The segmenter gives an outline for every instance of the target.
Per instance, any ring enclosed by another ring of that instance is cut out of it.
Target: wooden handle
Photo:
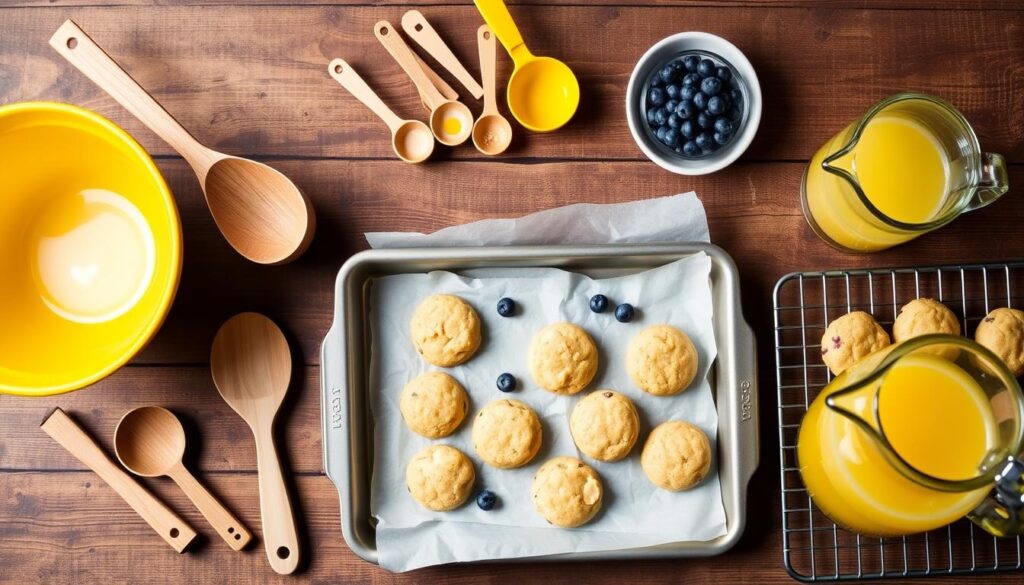
[[[481,71],[481,76],[484,92],[484,104],[481,116],[498,113],[496,97],[496,43],[495,36],[487,24],[479,26],[477,37]]]
[[[231,548],[237,551],[242,550],[252,539],[251,532],[180,463],[168,474],[180,487],[222,538],[226,541]]]
[[[483,88],[466,69],[419,10],[409,10],[402,17],[402,26],[407,35],[423,47],[429,54],[458,79],[475,98],[479,100],[484,94]]]
[[[441,94],[444,97],[448,100],[458,100],[458,93],[430,67],[427,65],[419,55],[414,53],[417,62],[430,81]],[[428,111],[431,109],[426,105],[426,98],[422,92],[420,92],[421,102]]]
[[[150,493],[140,484],[114,463],[92,438],[63,411],[58,408],[41,424],[42,430],[88,467],[94,471],[109,485],[173,548],[180,553],[196,538],[196,532],[181,518]]]
[[[300,550],[298,544],[297,530],[287,489],[270,427],[262,430],[254,429],[256,443],[261,515],[264,543],[270,564],[278,574],[292,574],[300,561]]]
[[[379,97],[347,62],[340,58],[336,58],[331,61],[328,67],[329,74],[349,92],[384,121],[393,134],[398,128],[403,122]]]
[[[411,79],[432,111],[447,101],[434,85],[430,81],[423,69],[417,62],[417,58],[411,49],[400,36],[397,30],[385,19],[374,24],[374,34],[380,42]]]
[[[185,129],[151,96],[83,31],[70,19],[62,24],[50,39],[49,44],[69,62],[118,102],[176,150],[195,168],[207,169],[218,159]]]

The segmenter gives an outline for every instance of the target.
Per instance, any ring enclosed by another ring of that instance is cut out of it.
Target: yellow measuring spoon
[[[507,100],[510,111],[519,123],[528,129],[539,132],[546,132],[558,129],[570,120],[578,107],[580,94],[579,83],[571,70],[565,63],[553,58],[533,55],[526,46],[503,0],[473,0],[482,16],[514,61],[514,70],[507,87]]]

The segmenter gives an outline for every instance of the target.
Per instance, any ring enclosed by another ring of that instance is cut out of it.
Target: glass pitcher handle
[[[1008,174],[1004,157],[995,153],[981,153],[982,162],[981,173],[977,189],[965,209],[970,210],[975,210],[986,206],[1000,197],[1008,191]]]
[[[991,494],[968,515],[969,519],[989,533],[999,537],[1024,534],[1024,462],[1010,456],[1002,462],[1002,468],[995,477],[996,486]]]

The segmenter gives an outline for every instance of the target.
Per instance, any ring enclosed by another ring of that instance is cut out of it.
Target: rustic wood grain
[[[520,129],[507,157],[574,159],[642,159],[628,131],[623,110],[625,87],[636,60],[656,41],[681,29],[706,30],[731,39],[750,57],[765,92],[761,128],[747,155],[747,160],[806,160],[823,142],[882,97],[904,90],[923,90],[942,96],[961,108],[977,128],[984,147],[1017,162],[1024,160],[1024,111],[1017,105],[1024,88],[1024,22],[1019,12],[805,9],[741,10],[701,7],[666,8],[578,7],[533,7],[518,13],[532,50],[564,58],[578,74],[584,96],[575,120],[558,133],[528,136]],[[326,76],[326,64],[334,57],[345,57],[401,116],[427,118],[412,85],[371,34],[372,24],[383,17],[398,21],[404,9],[393,7],[272,7],[247,8],[211,7],[4,9],[4,50],[0,55],[0,102],[31,99],[71,101],[96,110],[122,124],[153,153],[168,154],[170,149],[55,53],[44,42],[64,18],[71,16],[203,142],[218,150],[241,155],[394,158],[381,121]],[[481,20],[472,6],[437,6],[426,14],[473,73],[477,72],[475,34]],[[467,145],[445,154],[456,159],[483,157]],[[498,86],[503,86],[511,68],[507,55],[500,56]]]
[[[938,0],[927,2],[920,0],[831,0],[828,5],[839,8],[920,10],[925,9],[989,10],[1020,10],[1024,9],[1017,0],[989,0],[983,3],[972,0]],[[586,4],[632,7],[648,6],[750,8],[814,8],[822,6],[822,0],[592,0]],[[282,0],[9,0],[7,5],[13,7],[30,7],[53,6],[72,7],[91,6],[162,6],[174,4],[183,5],[266,6],[283,5]],[[383,0],[292,0],[289,5],[328,5],[377,6],[386,4],[393,6],[423,6],[472,4],[472,0],[405,0],[399,3],[387,2]],[[581,0],[510,0],[505,3],[511,6],[580,5]]]

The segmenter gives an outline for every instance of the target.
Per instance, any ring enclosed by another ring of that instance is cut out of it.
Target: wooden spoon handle
[[[251,532],[183,466],[179,464],[171,471],[170,476],[180,487],[208,521],[233,550],[240,551],[252,540]]]
[[[484,92],[484,104],[481,116],[498,112],[496,97],[496,42],[495,37],[488,25],[484,24],[479,27],[477,36],[482,80]]]
[[[276,450],[271,429],[254,430],[256,445],[263,538],[270,565],[278,574],[292,574],[300,561],[300,550],[298,544],[297,530],[280,462]]]
[[[196,536],[196,532],[181,518],[150,493],[140,484],[114,463],[110,458],[91,437],[62,410],[58,408],[41,424],[41,429],[84,464],[95,472],[123,498],[172,548],[181,553]]]
[[[465,68],[421,12],[417,10],[409,10],[402,17],[402,26],[404,31],[419,44],[436,60],[459,80],[474,97],[479,100],[484,94],[484,90],[471,74]]]
[[[118,102],[189,161],[192,166],[210,164],[210,152],[185,129],[151,96],[83,31],[70,18],[62,24],[50,39],[49,44],[69,62]]]
[[[385,19],[374,24],[374,34],[380,42],[411,79],[431,110],[435,109],[443,103],[447,101],[444,97],[430,81],[423,69],[417,62],[415,54],[402,38],[396,29]]]
[[[445,99],[450,100],[458,100],[458,95],[453,88],[430,67],[427,65],[419,55],[414,53],[417,62],[428,78]],[[429,110],[429,108],[426,104],[426,98],[422,92],[420,94],[422,104]]]
[[[403,122],[379,97],[347,62],[340,58],[336,58],[331,61],[328,67],[329,74],[348,91],[368,108],[381,118],[393,134]]]

